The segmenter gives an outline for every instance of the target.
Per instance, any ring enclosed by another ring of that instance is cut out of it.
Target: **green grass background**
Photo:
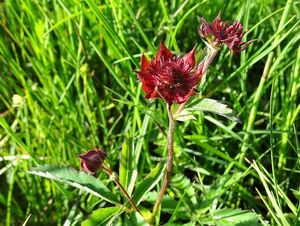
[[[199,1],[133,0],[82,1],[64,0],[5,0],[0,2],[0,193],[0,225],[21,225],[28,219],[27,225],[62,225],[69,222],[76,226],[96,208],[111,206],[104,201],[90,195],[84,194],[73,188],[28,174],[26,170],[38,164],[50,164],[80,168],[77,155],[97,145],[102,147],[108,152],[108,162],[115,171],[126,176],[125,186],[132,186],[132,174],[137,173],[139,183],[166,155],[167,114],[164,103],[158,99],[148,104],[134,71],[139,70],[140,58],[143,52],[152,58],[162,40],[176,54],[183,54],[197,44],[198,51],[205,46],[198,34],[199,16],[211,21],[221,12],[222,18],[231,22],[236,18],[243,24],[246,31],[245,40],[257,39],[247,50],[233,57],[227,48],[223,48],[209,68],[207,80],[202,91],[204,96],[222,101],[227,104],[237,112],[242,124],[237,124],[217,115],[198,113],[195,120],[177,124],[175,135],[175,157],[172,177],[158,222],[173,224],[208,225],[205,219],[218,209],[232,208],[253,211],[258,215],[263,225],[299,225],[300,209],[299,115],[300,57],[299,2],[290,0],[233,0],[219,1],[215,0]],[[151,210],[159,189],[157,185],[142,203],[145,209]],[[118,190],[105,174],[100,173],[99,177],[114,193],[119,194]],[[115,224],[126,225],[126,214],[116,219]],[[196,56],[198,61],[202,58],[201,53]],[[223,225],[216,221],[210,225]]]

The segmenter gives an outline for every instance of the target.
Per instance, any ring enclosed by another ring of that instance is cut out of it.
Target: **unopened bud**
[[[85,171],[93,175],[94,175],[101,166],[107,155],[106,154],[104,150],[99,148],[100,147],[94,147],[94,149],[90,150],[85,153],[78,156],[80,159],[81,170]]]

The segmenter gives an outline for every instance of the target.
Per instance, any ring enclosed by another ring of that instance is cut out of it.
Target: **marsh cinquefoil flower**
[[[202,73],[202,62],[195,70],[195,47],[188,53],[183,57],[174,56],[169,49],[168,50],[162,42],[158,51],[155,57],[149,62],[143,54],[141,61],[141,71],[138,72],[138,78],[142,83],[142,87],[146,94],[145,98],[151,99],[156,98],[161,98],[169,104],[176,103],[183,103],[187,101],[189,97],[195,94],[194,89],[201,79]]]
[[[201,37],[207,40],[208,43],[213,47],[217,49],[223,44],[224,44],[230,48],[234,54],[242,51],[247,48],[250,43],[254,41],[252,40],[247,42],[243,42],[242,39],[245,33],[244,31],[243,33],[243,26],[236,20],[234,21],[232,25],[228,26],[228,22],[223,22],[219,14],[216,19],[210,24],[203,18],[201,18],[202,24],[199,26],[198,31]]]
[[[93,175],[93,173],[94,175],[101,166],[106,157],[106,154],[104,150],[97,147],[94,147],[94,149],[90,150],[83,154],[79,155],[81,168],[82,170],[87,172]]]

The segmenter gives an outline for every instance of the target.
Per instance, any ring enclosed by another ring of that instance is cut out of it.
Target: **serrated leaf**
[[[233,121],[241,123],[240,122],[240,120],[236,117],[236,113],[225,104],[222,103],[217,101],[217,100],[206,98],[202,98],[204,99],[198,99],[192,102],[186,109],[186,110],[191,111],[201,111],[214,113],[220,115],[229,119]]]
[[[99,180],[89,174],[82,172],[77,171],[74,169],[66,167],[62,167],[46,165],[47,166],[41,166],[33,168],[27,172],[31,174],[40,176],[72,186],[101,198],[111,203],[119,204],[116,196]]]
[[[164,174],[164,170],[166,166],[166,162],[164,161],[156,166],[145,178],[143,181],[138,184],[134,193],[133,198],[133,199],[137,205],[142,201],[147,192],[149,192],[160,180]]]
[[[93,212],[88,218],[81,223],[82,226],[99,226],[106,225],[105,223],[117,213],[121,210],[121,207],[108,207],[106,208],[100,208],[94,211]]]
[[[185,202],[189,204],[190,205],[196,205],[197,203],[197,195],[196,195],[194,187],[193,187],[191,182],[190,179],[183,174],[179,173],[177,173],[177,174],[173,176],[170,183],[172,184],[172,187],[177,188],[175,189],[181,192],[181,194],[186,194],[183,196],[187,197]]]
[[[253,212],[245,210],[237,209],[220,209],[222,210],[217,210],[211,213],[211,214],[212,215],[205,219],[202,219],[201,222],[205,224],[215,224],[219,226],[240,226],[244,225],[261,226],[258,216]]]

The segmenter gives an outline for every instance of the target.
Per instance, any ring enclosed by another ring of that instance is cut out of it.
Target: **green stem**
[[[299,78],[300,78],[299,73],[299,63],[297,63],[294,69],[294,72],[291,81],[292,83],[290,91],[290,95],[288,99],[287,97],[286,103],[287,101],[287,107],[286,107],[288,112],[286,113],[283,127],[283,131],[284,131],[281,136],[281,143],[279,151],[278,169],[280,170],[284,168],[286,164],[286,158],[287,146],[289,138],[289,135],[287,131],[290,129],[293,124],[292,117],[293,114],[295,109],[294,103],[296,103],[297,93],[297,86]],[[296,62],[300,62],[300,46],[298,49],[297,55]]]
[[[167,104],[168,115],[169,119],[169,123],[168,142],[168,155],[166,172],[166,176],[163,182],[160,192],[153,209],[152,215],[150,219],[150,223],[152,223],[154,218],[157,213],[162,200],[168,184],[170,180],[171,174],[173,157],[174,147],[174,135],[175,121],[174,121],[171,109],[171,104]]]

